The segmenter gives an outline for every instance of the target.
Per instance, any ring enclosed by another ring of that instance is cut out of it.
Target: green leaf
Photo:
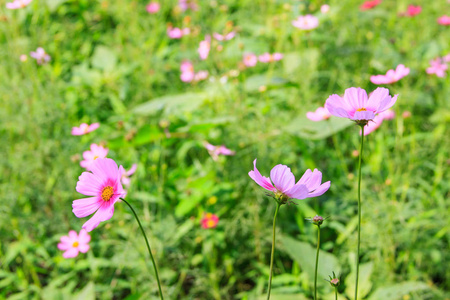
[[[46,0],[46,3],[50,11],[50,12],[54,12],[59,6],[67,1],[68,0]]]
[[[93,282],[89,282],[83,289],[83,290],[78,293],[73,299],[74,300],[95,300],[95,286]]]
[[[327,120],[316,122],[309,120],[306,116],[302,116],[293,120],[285,129],[288,132],[294,135],[296,135],[302,138],[316,140],[320,139],[324,139],[338,132],[343,130],[355,123],[345,118],[331,117]]]
[[[94,68],[99,69],[105,71],[111,71],[116,67],[117,61],[117,55],[112,51],[108,48],[100,45],[96,47],[91,61]]]
[[[386,299],[392,300],[401,299],[405,295],[418,291],[430,289],[430,286],[422,282],[405,282],[401,283],[376,289],[374,293],[369,297],[369,300],[373,300]]]
[[[372,282],[370,281],[370,277],[372,273],[373,269],[373,262],[368,262],[370,263],[360,264],[359,276],[358,295],[359,298],[364,298],[370,291],[372,287]],[[354,299],[356,274],[355,270],[350,273],[350,275],[346,277],[345,282],[346,288],[345,292],[350,299]]]
[[[181,113],[187,112],[191,112],[197,109],[206,99],[208,95],[201,93],[184,93],[186,94],[181,94],[165,96],[148,101],[135,107],[132,111],[133,113],[146,116],[155,114],[163,110],[163,114],[167,115],[173,114],[177,115]]]
[[[258,91],[261,86],[265,86],[269,88],[272,87],[279,87],[287,85],[289,81],[283,78],[277,77],[269,77],[266,75],[255,75],[248,78],[245,83],[245,90],[248,92],[254,92]]]

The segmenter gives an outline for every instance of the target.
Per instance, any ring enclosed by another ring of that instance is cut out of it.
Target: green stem
[[[338,300],[338,294],[337,287],[335,287],[335,300]]]
[[[359,269],[360,246],[361,226],[361,180],[362,176],[361,171],[362,160],[364,141],[364,126],[361,126],[361,146],[359,156],[359,168],[358,189],[358,243],[357,247],[356,266],[356,278],[355,291],[355,295],[354,299],[357,300],[358,292]]]
[[[317,283],[318,265],[319,258],[320,240],[320,225],[316,225],[318,226],[318,233],[317,248],[316,257],[315,268],[315,272],[314,289],[314,299],[317,300]]]
[[[136,213],[132,207],[127,201],[122,198],[120,198],[121,200],[127,204],[133,213],[138,223],[145,240],[153,265],[156,277],[159,290],[160,299],[162,300],[164,299],[161,287],[159,276],[157,268],[156,263],[152,254],[150,246],[147,238],[143,228],[139,219]]]
[[[273,222],[273,228],[272,247],[271,253],[270,268],[269,282],[268,289],[267,300],[269,300],[270,299],[271,287],[272,280],[273,264],[275,247],[276,221],[277,214],[279,209],[281,205],[282,204],[278,203],[275,212]]]

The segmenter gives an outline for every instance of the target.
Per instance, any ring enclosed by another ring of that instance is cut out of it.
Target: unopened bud
[[[313,217],[312,221],[314,225],[318,225],[318,226],[322,225],[323,221],[324,221],[323,217],[316,215],[317,216]]]
[[[330,280],[330,284],[335,287],[339,286],[340,282],[338,278],[334,278]]]

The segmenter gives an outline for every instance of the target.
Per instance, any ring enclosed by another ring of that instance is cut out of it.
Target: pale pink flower
[[[447,64],[440,58],[436,58],[436,59],[430,61],[430,65],[432,65],[426,70],[427,74],[436,74],[436,76],[441,77],[445,77],[446,75],[446,71],[448,68]]]
[[[325,107],[330,113],[332,115],[339,117],[348,118],[355,121],[360,124],[366,124],[368,120],[373,120],[377,114],[387,110],[395,104],[398,95],[391,97],[389,94],[389,90],[385,88],[378,88],[371,93],[370,97],[368,97],[366,92],[364,89],[352,87],[345,90],[344,98],[335,94],[330,96],[326,101]]]
[[[195,75],[194,70],[193,64],[189,61],[183,61],[180,67],[181,73],[180,77],[183,82],[191,82],[194,78]]]
[[[217,225],[219,221],[219,219],[217,215],[210,213],[206,213],[202,219],[201,221],[201,225],[203,229],[208,229],[215,228]]]
[[[114,160],[107,158],[96,159],[90,168],[91,172],[83,172],[80,176],[76,188],[77,192],[90,197],[82,199],[74,200],[72,205],[74,214],[79,218],[85,217],[95,213],[88,221],[81,226],[89,232],[98,226],[100,222],[108,220],[113,216],[114,210],[114,204],[121,198],[125,197],[126,193],[121,184],[121,177],[123,170],[123,166],[118,167]]]
[[[179,39],[186,35],[190,34],[190,30],[189,28],[185,28],[181,29],[176,27],[175,28],[169,27],[167,30],[167,35],[172,39]]]
[[[318,27],[319,23],[319,21],[317,17],[308,14],[308,15],[303,16],[299,16],[296,20],[292,21],[292,24],[293,26],[303,30],[310,30],[315,28]]]
[[[410,118],[412,114],[411,113],[410,111],[405,111],[402,113],[402,117],[405,119]]]
[[[91,132],[99,128],[100,124],[98,123],[94,123],[90,125],[86,124],[87,123],[83,123],[78,127],[72,127],[72,129],[71,134],[77,136],[86,134]]]
[[[198,5],[197,5],[195,0],[179,0],[178,6],[183,10],[181,11],[186,11],[188,9],[192,9],[190,10],[196,11],[198,9]]]
[[[200,42],[198,50],[199,55],[201,60],[205,60],[208,56],[210,51],[210,42],[208,38],[208,36],[206,39]]]
[[[422,9],[422,7],[420,6],[409,5],[406,12],[403,14],[406,16],[412,17],[417,15],[421,13]]]
[[[276,199],[282,203],[286,203],[288,199],[302,199],[320,196],[328,190],[330,186],[330,181],[321,184],[322,178],[322,173],[316,169],[312,172],[309,168],[296,184],[295,182],[295,178],[289,167],[280,164],[275,166],[270,173],[270,178],[262,176],[256,167],[256,158],[254,161],[254,170],[249,172],[249,176],[260,186],[274,193]]]
[[[203,70],[196,72],[194,76],[193,81],[197,82],[200,81],[205,80],[207,79],[209,75],[208,71]]]
[[[90,249],[89,243],[91,239],[90,235],[89,235],[85,229],[81,229],[79,236],[75,230],[70,230],[68,236],[62,236],[60,239],[60,243],[57,244],[58,249],[64,251],[63,256],[65,258],[73,258],[78,256],[79,252],[85,253]]]
[[[217,161],[220,155],[230,156],[235,155],[235,151],[233,151],[225,147],[224,145],[216,146],[213,145],[208,143],[205,143],[205,148],[206,148],[213,159],[213,160]]]
[[[28,56],[26,54],[22,54],[21,56],[20,54],[20,59],[22,62],[26,62],[28,60]]]
[[[47,62],[51,59],[49,55],[47,54],[43,48],[39,47],[38,47],[36,51],[37,52],[30,52],[30,56],[36,59],[37,63],[39,64],[43,64]]]
[[[18,9],[23,8],[30,4],[33,1],[31,0],[14,0],[13,2],[7,3],[6,4],[6,8],[9,9]]]
[[[108,149],[96,144],[91,144],[90,149],[92,150],[88,151],[90,150],[84,152],[83,155],[84,160],[80,162],[81,167],[82,167],[89,171],[91,167],[95,161],[96,160],[100,158],[105,158],[107,155],[109,150]]]
[[[361,10],[363,11],[371,9],[379,5],[383,1],[379,0],[373,0],[371,1],[365,1],[360,7]]]
[[[365,136],[369,134],[378,128],[384,120],[393,119],[395,116],[395,112],[392,110],[387,110],[375,116],[373,120],[369,122],[368,123],[368,124],[364,126],[364,134]],[[360,131],[360,136],[362,132],[363,131]]]
[[[131,168],[127,171],[121,166],[120,165],[119,169],[121,176],[121,181],[123,185],[129,186],[131,181],[129,177],[134,174],[137,168],[137,164],[133,164]]]
[[[245,66],[250,67],[252,67],[256,65],[258,61],[258,59],[256,55],[252,53],[246,53],[248,54],[244,54],[243,58],[243,62]]]
[[[447,63],[450,62],[450,54],[445,55],[447,56],[442,57],[442,60]]]
[[[230,32],[228,34],[222,35],[218,33],[213,33],[213,36],[216,40],[221,41],[226,41],[230,40],[235,37],[236,33],[237,32],[234,31]]]
[[[283,54],[279,53],[275,53],[271,54],[269,53],[265,53],[261,55],[258,58],[260,62],[267,63],[281,60],[283,58]]]
[[[326,14],[329,12],[330,8],[330,6],[326,4],[322,5],[320,9],[321,11],[321,13]]]
[[[326,108],[324,107],[318,107],[315,112],[307,112],[306,117],[312,121],[320,121],[329,119],[330,115],[330,114]]]
[[[374,75],[370,77],[370,81],[375,84],[389,84],[394,83],[398,81],[402,78],[408,75],[410,71],[410,69],[405,67],[403,64],[401,64],[397,66],[395,70],[391,70],[393,69],[387,71],[386,75]]]
[[[445,15],[443,16],[439,18],[438,18],[437,22],[441,25],[447,26],[450,25],[450,16]]]
[[[160,4],[157,2],[150,2],[146,7],[147,12],[151,14],[153,14],[157,13],[160,9]]]

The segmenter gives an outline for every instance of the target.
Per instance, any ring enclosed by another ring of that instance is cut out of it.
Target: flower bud
[[[324,221],[323,217],[316,215],[317,216],[313,217],[312,221],[314,225],[318,225],[318,226],[322,225],[323,221]]]
[[[334,278],[330,280],[330,284],[334,287],[335,287],[339,286],[340,282],[341,281],[337,278]]]

